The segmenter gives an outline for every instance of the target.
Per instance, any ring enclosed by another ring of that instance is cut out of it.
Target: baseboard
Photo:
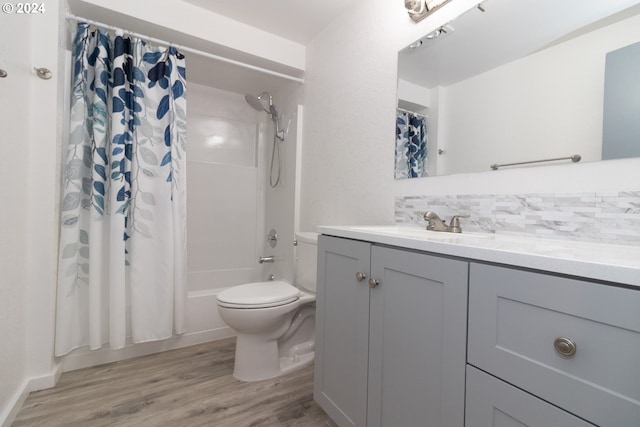
[[[62,363],[57,363],[53,368],[50,374],[38,377],[34,377],[29,380],[29,388],[30,392],[42,390],[54,387],[59,379],[62,372]]]
[[[109,348],[92,351],[81,349],[76,350],[61,358],[62,372],[66,372],[70,371],[104,364],[165,351],[171,350],[207,342],[214,341],[235,336],[235,331],[227,326],[219,328],[180,335],[166,340],[135,344],[128,344],[125,348],[114,350]]]
[[[50,374],[38,377],[34,377],[25,379],[16,393],[7,406],[6,410],[0,415],[0,427],[8,427],[12,424],[27,398],[30,392],[51,388],[55,386],[62,373],[62,364],[58,363],[53,368]]]
[[[10,427],[22,407],[28,396],[30,392],[30,379],[25,379],[21,385],[0,415],[0,427]]]

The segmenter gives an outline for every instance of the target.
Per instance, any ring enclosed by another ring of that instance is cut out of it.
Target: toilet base
[[[312,352],[295,357],[281,357],[279,361],[280,363],[280,369],[281,375],[283,375],[294,372],[310,365],[313,363],[314,359],[315,352]]]
[[[313,341],[301,344],[298,348],[307,349],[292,355],[279,356],[278,351],[278,341],[260,342],[253,337],[245,335],[238,335],[236,345],[236,352],[233,376],[240,381],[247,382],[252,382],[265,380],[291,373],[308,366],[313,362],[315,353]]]

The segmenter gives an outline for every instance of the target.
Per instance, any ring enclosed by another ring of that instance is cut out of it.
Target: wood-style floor
[[[213,426],[284,426],[326,427],[330,420],[312,399],[313,368],[309,367],[289,375],[270,380],[251,383],[241,382],[232,377],[235,337],[214,342],[64,373],[55,388],[32,393],[28,397],[12,426],[81,427],[116,426],[149,427],[158,426],[182,427]]]

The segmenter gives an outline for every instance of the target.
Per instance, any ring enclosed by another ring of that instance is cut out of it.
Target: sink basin
[[[488,234],[465,232],[460,233],[442,232],[430,231],[423,228],[400,226],[354,226],[350,227],[355,231],[360,231],[381,234],[390,235],[407,238],[411,238],[429,240],[452,241],[466,239],[488,238],[493,235]]]

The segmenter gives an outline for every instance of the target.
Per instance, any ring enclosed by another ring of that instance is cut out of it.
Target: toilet
[[[296,233],[296,285],[280,280],[250,283],[232,287],[217,294],[217,305],[221,317],[227,325],[236,331],[237,337],[234,370],[233,376],[240,381],[258,381],[281,376],[310,365],[314,360],[315,306],[317,247],[317,234],[308,232]]]

